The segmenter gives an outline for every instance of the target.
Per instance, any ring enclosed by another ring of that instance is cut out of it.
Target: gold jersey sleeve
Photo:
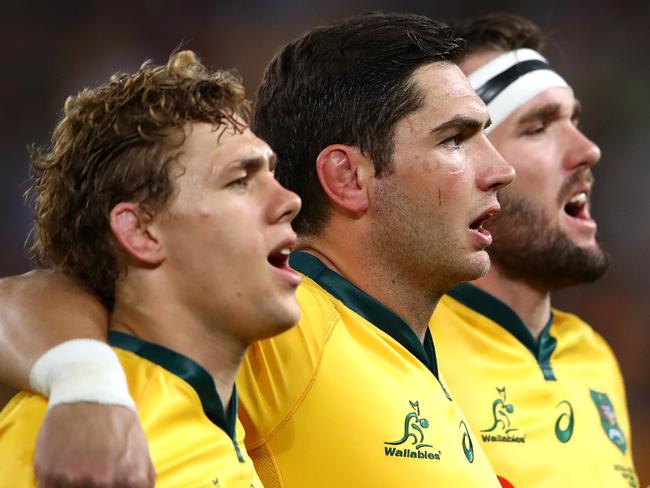
[[[152,459],[157,474],[156,487],[262,488],[262,484],[257,476],[252,462],[243,448],[244,431],[240,423],[233,418],[228,428],[232,429],[232,436],[207,416],[204,407],[206,392],[197,390],[189,383],[164,367],[127,350],[115,349],[127,376],[130,392],[136,403],[137,412],[148,440]],[[46,399],[38,395],[23,392],[14,397],[0,414],[0,488],[37,486],[33,470],[34,450],[38,431],[45,415],[47,406]],[[169,354],[163,362],[166,366],[171,359],[184,358],[166,349]]]
[[[623,381],[617,362],[609,346],[591,327],[574,315],[555,310],[539,339],[535,340],[521,320],[503,303],[472,285],[462,285],[442,299],[431,321],[430,328],[438,346],[440,365],[452,393],[467,416],[496,472],[516,488],[548,488],[562,486],[577,486],[627,488],[639,486],[631,454],[630,428]]]

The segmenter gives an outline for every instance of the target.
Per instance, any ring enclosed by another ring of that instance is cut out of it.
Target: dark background
[[[650,79],[650,35],[647,25],[650,14],[650,2],[613,1],[571,2],[529,0],[525,1],[478,1],[450,2],[411,0],[301,2],[294,0],[219,1],[117,0],[110,2],[2,2],[0,38],[2,49],[0,88],[0,276],[24,272],[31,266],[23,246],[32,215],[21,200],[27,178],[27,144],[34,142],[45,145],[66,97],[86,86],[95,86],[117,70],[134,71],[147,57],[163,64],[172,50],[181,44],[198,52],[209,67],[237,68],[243,75],[251,97],[267,62],[280,45],[316,25],[371,10],[415,12],[451,21],[503,9],[528,16],[548,33],[547,57],[573,86],[584,107],[582,125],[586,133],[600,145],[604,156],[595,169],[597,181],[593,202],[602,240],[613,255],[613,265],[605,278],[595,284],[559,292],[554,305],[578,313],[604,335],[618,356],[626,381],[633,427],[635,458],[643,487],[650,482],[650,277],[649,185],[650,181],[650,98],[647,91]]]

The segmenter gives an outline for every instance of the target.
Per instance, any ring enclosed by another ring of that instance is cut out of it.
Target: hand
[[[94,403],[75,403],[58,405],[47,412],[38,437],[35,454],[35,471],[38,488],[116,487],[125,488],[153,488],[155,484],[155,472],[150,459],[147,440],[141,427],[136,413],[122,406],[105,405]]]

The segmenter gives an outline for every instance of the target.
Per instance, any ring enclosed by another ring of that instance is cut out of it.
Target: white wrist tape
[[[107,343],[89,339],[74,339],[58,345],[48,351],[35,362],[30,373],[30,384],[35,391],[49,398],[48,408],[66,403],[89,402],[124,406],[135,411],[135,405],[129,393],[128,386],[124,372],[115,352]]]

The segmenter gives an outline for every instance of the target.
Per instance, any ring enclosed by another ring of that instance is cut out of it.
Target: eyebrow
[[[491,124],[491,120],[489,118],[485,124],[481,121],[477,119],[465,116],[458,115],[432,129],[430,134],[435,134],[452,129],[460,129],[476,131],[486,128]]]
[[[262,157],[254,157],[234,161],[232,165],[227,169],[232,170],[244,170],[247,172],[252,172],[256,171],[260,169],[264,166],[266,162],[266,158]],[[275,153],[268,160],[270,170],[274,170],[273,169],[277,163]]]
[[[517,126],[522,126],[541,120],[551,120],[559,117],[561,112],[561,105],[557,103],[549,103],[523,115],[517,122]]]

